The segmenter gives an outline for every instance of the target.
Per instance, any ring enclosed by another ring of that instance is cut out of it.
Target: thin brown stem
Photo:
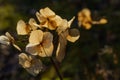
[[[60,73],[58,66],[55,61],[51,56],[50,59],[55,69],[57,74],[60,79],[61,80],[63,80],[63,78],[61,74]]]

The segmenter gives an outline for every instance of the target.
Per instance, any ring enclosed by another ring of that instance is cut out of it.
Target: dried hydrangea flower
[[[26,69],[29,73],[35,76],[44,69],[43,65],[41,61],[41,60],[29,55],[30,56],[26,55],[28,54],[23,53],[19,54],[19,64],[23,66],[22,67]]]
[[[36,12],[36,16],[39,21],[41,26],[44,27],[45,27],[51,30],[54,30],[61,24],[62,18],[54,13],[50,8],[46,7],[47,8],[42,9],[41,8],[39,12]]]
[[[34,30],[36,31],[32,31],[29,38],[29,43],[26,47],[26,51],[31,54],[34,55],[38,55],[42,57],[48,57],[52,55],[53,49],[53,42],[52,44],[53,39],[53,35],[49,32],[44,32],[40,30]]]
[[[91,15],[91,11],[89,9],[85,8],[79,12],[78,15],[78,25],[81,26],[82,26],[86,29],[90,29],[92,26],[92,24],[103,24],[107,23],[107,20],[104,18],[100,19],[100,21],[96,21],[92,20]]]
[[[22,50],[15,44],[15,39],[9,34],[11,33],[6,32],[5,35],[1,35],[0,38],[0,43],[3,44],[8,45],[12,44],[14,47],[20,51]]]

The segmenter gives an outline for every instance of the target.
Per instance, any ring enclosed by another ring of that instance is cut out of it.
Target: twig
[[[60,79],[61,80],[63,80],[63,78],[59,71],[59,69],[55,61],[51,56],[50,59],[55,69],[57,74]]]

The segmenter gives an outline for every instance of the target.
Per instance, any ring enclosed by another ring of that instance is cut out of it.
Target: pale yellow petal
[[[16,28],[18,35],[27,35],[30,31],[30,29],[23,20],[19,20],[17,24],[17,28]]]
[[[1,35],[0,38],[0,43],[6,45],[10,45],[10,41],[9,38],[3,35]]]
[[[67,42],[66,37],[62,32],[59,36],[59,42],[56,53],[56,59],[60,62],[63,60],[66,52],[66,48]]]
[[[36,12],[36,16],[40,23],[40,24],[44,24],[47,20],[48,19],[43,16],[38,12]]]
[[[49,43],[49,46],[46,45],[41,47],[41,53],[40,51],[39,56],[44,57],[48,57],[52,56],[53,51],[54,47],[52,43]]]
[[[62,20],[62,18],[60,16],[56,15],[54,17],[50,17],[49,19],[50,21],[54,21],[57,27],[61,24]]]
[[[43,37],[43,32],[40,30],[35,30],[31,32],[29,39],[29,43],[34,44],[38,44],[42,41]]]
[[[67,40],[71,42],[74,42],[79,39],[80,35],[79,30],[75,29],[70,29],[69,31],[69,35],[67,36]]]
[[[75,16],[70,20],[68,22],[68,27],[70,28],[71,25],[75,18]]]
[[[9,32],[6,32],[5,34],[13,44],[15,40],[14,41],[14,36],[13,38]]]
[[[34,18],[30,18],[28,23],[29,23],[30,26],[32,30],[36,30],[39,26],[40,28],[40,25],[38,25]]]
[[[44,17],[48,17],[53,16],[56,14],[49,8],[47,7],[43,9],[40,9],[40,14],[44,16]]]
[[[60,33],[65,31],[68,27],[68,21],[65,19],[63,19],[61,23],[58,27],[56,31],[58,32],[59,35]]]
[[[40,45],[36,44],[28,44],[26,47],[26,52],[30,53],[32,55],[37,55],[41,52]]]

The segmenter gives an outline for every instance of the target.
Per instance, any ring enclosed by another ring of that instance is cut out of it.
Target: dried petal
[[[56,53],[56,59],[60,62],[64,59],[66,47],[67,43],[66,36],[65,37],[64,33],[61,33],[59,36],[59,42]]]
[[[30,64],[31,59],[32,60],[31,56],[27,56],[25,53],[21,53],[19,56],[19,64],[23,66],[25,68],[31,67],[29,66]],[[26,61],[30,63],[28,64],[26,64]]]
[[[41,60],[29,55],[29,56],[24,53],[21,53],[19,56],[19,65],[20,63],[23,67],[24,68],[31,74],[35,76],[44,69],[43,65],[41,61]]]
[[[43,36],[43,32],[40,30],[35,30],[31,32],[29,39],[29,43],[34,44],[40,44],[41,40],[42,42]]]
[[[75,29],[70,29],[69,31],[69,35],[67,36],[67,40],[71,42],[74,42],[79,39],[80,35],[79,30]]]
[[[26,47],[26,52],[30,53],[32,55],[38,55],[41,51],[41,46],[38,44],[31,44],[29,43]]]
[[[68,27],[68,23],[66,19],[63,19],[61,23],[58,27],[56,31],[58,32],[59,35],[60,33],[65,31]]]
[[[41,9],[40,10],[41,15],[43,15],[45,17],[55,16],[55,14],[50,8],[46,7],[47,8]]]
[[[3,35],[1,35],[0,38],[0,43],[6,45],[10,45],[10,41],[9,38]]]
[[[26,24],[23,20],[19,20],[17,24],[17,31],[18,35],[27,35],[30,31],[30,27],[27,25]]]
[[[39,27],[41,26],[39,25],[38,25],[34,18],[30,18],[28,24],[29,22],[29,24],[32,29],[32,30],[36,30],[38,26]]]
[[[68,26],[70,29],[70,27],[72,23],[75,18],[75,16],[70,20],[68,22]]]

